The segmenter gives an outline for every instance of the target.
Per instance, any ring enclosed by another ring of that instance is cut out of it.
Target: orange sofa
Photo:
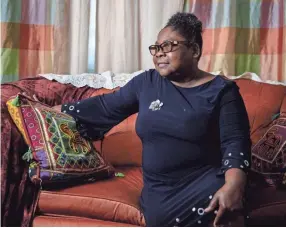
[[[126,177],[115,177],[91,183],[64,188],[57,190],[42,190],[40,196],[38,207],[32,225],[35,226],[144,226],[145,224],[143,215],[140,210],[139,199],[143,183],[142,178],[141,159],[142,147],[141,142],[135,131],[135,122],[138,114],[134,114],[109,131],[105,136],[103,140],[94,142],[95,147],[99,150],[103,157],[111,163],[115,168],[116,172],[122,172]],[[248,112],[251,129],[251,137],[253,144],[257,143],[265,133],[273,121],[272,117],[276,114],[286,115],[286,87],[281,85],[272,85],[253,81],[245,79],[239,79],[237,82]],[[250,175],[251,183],[247,199],[249,207],[250,215],[248,221],[249,226],[286,226],[286,191],[272,187],[262,183],[259,179],[263,179],[260,174],[254,173]],[[87,95],[90,96],[95,96],[102,93],[112,92],[103,88]],[[283,161],[286,163],[286,153]]]

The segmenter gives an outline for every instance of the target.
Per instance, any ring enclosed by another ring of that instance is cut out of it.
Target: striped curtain
[[[226,75],[239,75],[245,72],[254,72],[264,79],[286,82],[286,0],[185,0],[184,11],[194,13],[203,22],[204,26],[203,38],[204,42],[202,58],[200,62],[200,66],[203,70],[210,71],[221,71]]]
[[[153,66],[147,48],[154,40],[158,30],[164,25],[171,14],[182,10],[181,5],[182,0],[109,0],[110,4],[105,0],[1,0],[1,83],[28,77],[34,77],[41,73],[70,74],[100,72],[107,70],[129,73]],[[200,67],[207,71],[221,71],[226,75],[238,75],[248,71],[257,73],[262,79],[286,82],[286,0],[185,0],[184,11],[195,13],[202,21],[204,25],[204,40],[203,55],[200,62]],[[133,21],[132,29],[117,19],[121,14]],[[117,4],[116,8],[110,6]],[[109,20],[113,20],[112,24]]]
[[[109,71],[120,73],[129,73],[154,66],[147,47],[155,42],[157,34],[170,16],[178,11],[183,11],[184,0],[66,0],[1,0],[1,59],[1,82],[8,82],[29,77],[34,77],[42,73],[67,74],[76,74]]]
[[[1,83],[8,82],[24,78],[37,76],[40,73],[54,73],[61,74],[85,72],[94,72],[95,68],[95,50],[96,0],[1,0]]]

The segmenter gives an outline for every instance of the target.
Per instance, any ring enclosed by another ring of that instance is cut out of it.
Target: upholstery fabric
[[[33,221],[33,226],[36,227],[88,227],[136,227],[135,225],[131,224],[114,222],[95,219],[90,219],[79,217],[59,216],[37,216]]]
[[[248,224],[248,226],[269,226],[273,227],[277,226],[284,227],[286,223],[286,197],[285,190],[278,190],[272,187],[268,187],[264,188],[259,187],[257,188],[252,188],[249,192],[249,208],[250,214]]]
[[[274,85],[263,83],[256,82],[251,80],[244,79],[240,79],[235,81],[240,88],[240,92],[242,95],[248,114],[250,124],[251,132],[251,139],[254,144],[266,133],[267,127],[272,121],[275,115],[280,113],[281,104],[285,98],[286,94],[286,87],[282,85]]]
[[[126,176],[122,178],[116,177],[98,182],[66,188],[50,191],[42,191],[39,202],[39,214],[45,215],[47,214],[51,215],[72,216],[78,217],[99,219],[116,222],[133,224],[141,226],[145,224],[143,215],[140,210],[139,201],[140,196],[143,185],[141,168],[131,167],[122,167],[116,169],[116,172],[121,172]]]
[[[105,159],[109,161],[112,165],[117,166],[132,165],[137,166],[141,166],[142,162],[142,144],[135,130],[135,125],[138,114],[134,114],[123,121],[119,124],[112,128],[105,136],[102,143],[102,153]]]
[[[40,101],[48,105],[52,106],[60,104],[63,102],[69,102],[86,98],[98,90],[86,87],[78,88],[71,85],[63,85],[57,82],[47,80],[41,77],[33,78],[25,79],[11,83],[2,84],[1,87],[1,219],[1,226],[29,226],[33,207],[31,200],[35,195],[35,186],[32,184],[28,175],[28,165],[22,160],[19,152],[24,151],[28,149],[21,134],[18,130],[10,116],[7,108],[6,103],[10,97],[23,92],[24,92],[31,97],[34,93]],[[97,143],[97,149],[100,149],[100,143]]]

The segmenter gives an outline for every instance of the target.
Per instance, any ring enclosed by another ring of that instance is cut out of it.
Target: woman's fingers
[[[216,226],[217,228],[218,224],[223,216],[223,215],[225,212],[225,208],[221,206],[220,206],[217,213],[215,218],[214,222],[215,223],[213,224],[215,228]]]
[[[215,210],[218,206],[218,198],[216,194],[215,194],[213,198],[207,208],[206,207],[204,211],[207,213]]]

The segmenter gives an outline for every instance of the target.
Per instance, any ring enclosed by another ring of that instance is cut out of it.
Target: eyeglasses
[[[153,45],[149,46],[149,50],[151,55],[155,56],[160,50],[161,49],[163,53],[173,52],[171,51],[173,51],[173,47],[180,45],[178,44],[183,44],[188,45],[192,43],[191,41],[166,41],[161,44],[159,45]]]

